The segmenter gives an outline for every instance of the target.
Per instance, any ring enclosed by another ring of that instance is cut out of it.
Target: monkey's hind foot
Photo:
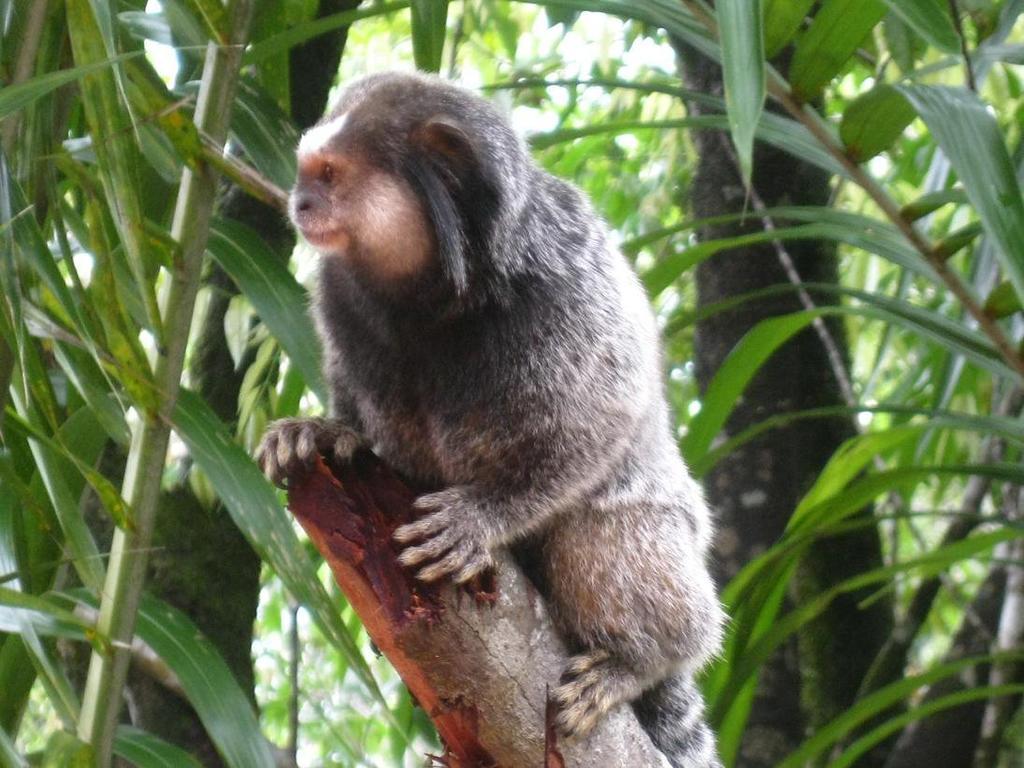
[[[565,738],[577,738],[585,736],[611,709],[620,704],[635,699],[642,690],[639,680],[632,671],[614,659],[607,650],[596,649],[586,653],[572,657],[567,664],[559,685],[552,694],[553,698],[559,709],[556,719],[556,727]]]
[[[365,438],[336,419],[301,419],[293,418],[275,421],[267,429],[256,452],[257,459],[264,473],[277,486],[284,487],[289,479],[300,476],[310,470],[318,453],[324,454],[338,461],[348,461],[359,448],[366,446]]]

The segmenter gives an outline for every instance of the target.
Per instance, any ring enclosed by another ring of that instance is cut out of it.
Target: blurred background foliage
[[[366,72],[420,66],[480,90],[507,110],[546,168],[584,188],[645,281],[665,333],[667,380],[683,451],[721,516],[715,563],[732,620],[727,648],[703,681],[727,766],[1020,766],[1024,760],[1024,538],[1021,534],[1024,221],[1021,193],[1024,30],[1021,0],[545,0],[539,2],[298,0],[0,0],[0,404],[0,765],[83,765],[115,759],[142,766],[413,766],[440,750],[428,721],[369,643],[326,571],[248,456],[269,419],[323,411],[317,344],[305,308],[316,257],[290,233],[279,206],[293,178],[296,137],[322,114],[335,86]]]

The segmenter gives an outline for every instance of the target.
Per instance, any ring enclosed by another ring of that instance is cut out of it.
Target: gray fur
[[[364,435],[380,456],[422,488],[434,489],[416,502],[425,517],[397,532],[406,565],[418,565],[420,578],[466,580],[491,564],[490,551],[510,545],[548,599],[556,623],[576,653],[555,693],[562,733],[581,736],[611,707],[633,701],[647,729],[677,767],[715,767],[714,747],[691,676],[720,648],[723,617],[705,562],[711,534],[711,517],[677,450],[666,400],[657,330],[646,296],[624,257],[610,244],[606,228],[577,189],[539,169],[502,116],[484,99],[432,77],[392,73],[368,77],[347,87],[329,118],[345,126],[325,146],[331,153],[357,153],[413,190],[423,215],[436,224],[431,263],[411,277],[383,282],[350,258],[324,252],[315,303],[336,420],[310,422],[312,432],[301,441],[294,422],[270,428],[261,456],[268,473],[279,483],[305,461],[309,446],[330,446],[350,428]],[[425,124],[450,134],[452,155],[424,157],[416,139]],[[422,168],[442,180],[449,199],[426,199]],[[348,437],[337,442],[343,459],[357,444]],[[457,212],[455,234],[444,230],[452,209]]]

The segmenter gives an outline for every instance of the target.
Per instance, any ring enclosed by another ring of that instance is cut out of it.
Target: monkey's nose
[[[297,199],[295,207],[297,212],[306,212],[312,209],[313,205],[313,202],[311,198],[307,196],[302,196]]]

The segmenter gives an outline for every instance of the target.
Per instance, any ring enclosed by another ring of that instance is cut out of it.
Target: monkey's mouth
[[[348,245],[349,237],[346,231],[340,228],[300,227],[301,234],[308,243],[319,250],[338,251],[344,250]]]

